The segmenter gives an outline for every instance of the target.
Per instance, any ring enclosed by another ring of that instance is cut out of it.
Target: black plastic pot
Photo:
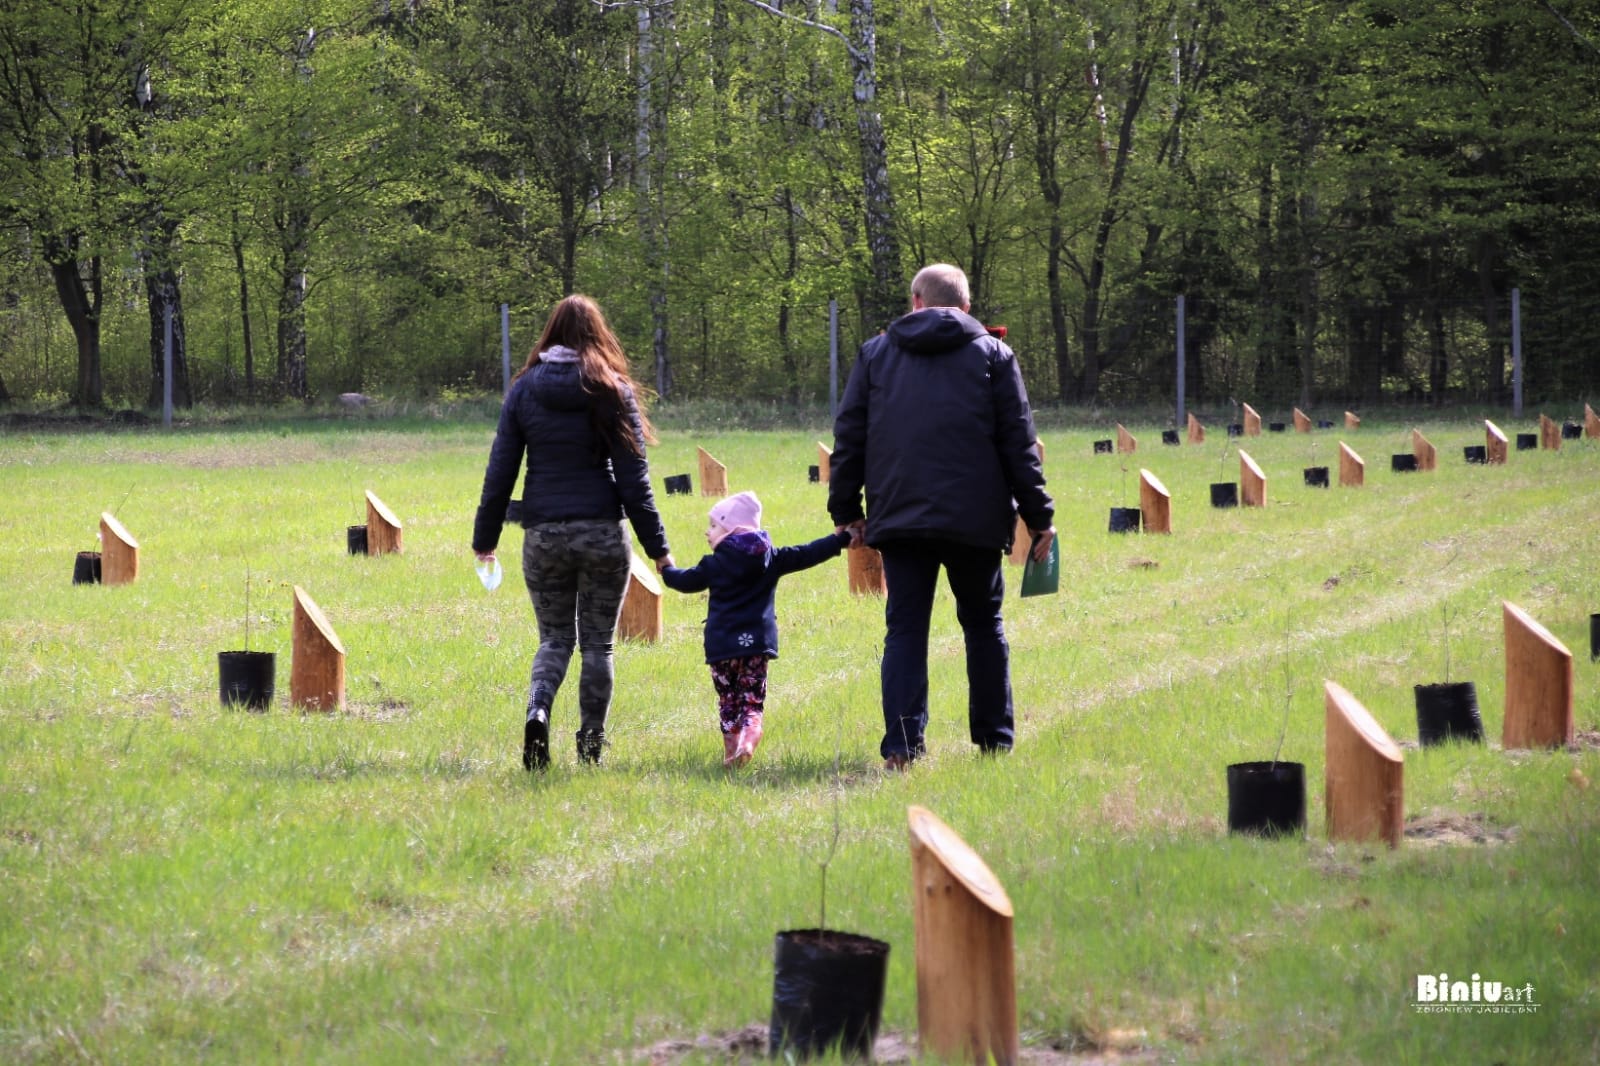
[[[667,495],[675,495],[680,494],[687,495],[692,493],[692,487],[689,473],[665,477],[665,484]]]
[[[1566,440],[1573,440],[1582,438],[1583,428],[1581,424],[1572,421],[1568,421],[1563,423],[1561,430],[1561,437]]]
[[[102,556],[100,552],[90,551],[81,551],[76,554],[73,576],[73,584],[97,584],[102,582]]]
[[[1180,437],[1178,430],[1173,429],[1167,429],[1162,431],[1162,443],[1165,445],[1171,445],[1176,446],[1181,444]]]
[[[1323,419],[1324,420],[1318,420],[1316,424],[1317,428],[1322,429],[1328,429],[1333,428],[1334,424],[1332,421]]]
[[[1238,488],[1237,483],[1211,483],[1210,488],[1211,505],[1215,508],[1223,508],[1236,507],[1238,503]]]
[[[368,530],[366,525],[352,525],[347,528],[347,552],[351,555],[364,555],[368,554],[367,535]]]
[[[1270,422],[1268,425],[1269,432],[1286,432],[1286,423],[1280,422]]]
[[[820,465],[810,465],[808,468],[808,481],[812,483],[820,483]]]
[[[1471,446],[1464,446],[1463,450],[1465,461],[1469,464],[1485,464],[1487,460],[1487,450],[1485,445],[1473,445]]]
[[[1320,487],[1325,488],[1329,487],[1329,468],[1325,466],[1303,468],[1303,474],[1304,482],[1307,487]]]
[[[772,1058],[789,1057],[802,1060],[838,1049],[840,1057],[870,1060],[880,1021],[890,944],[872,938],[829,930],[808,929],[779,932],[775,939],[773,1003],[769,1032],[769,1053]]]
[[[275,653],[255,651],[226,651],[218,653],[219,686],[221,703],[225,706],[240,706],[249,710],[265,710],[271,705],[275,684]]]
[[[1391,469],[1395,472],[1415,472],[1418,468],[1417,459],[1414,453],[1402,453],[1391,455]]]
[[[1265,836],[1288,835],[1304,835],[1306,800],[1303,763],[1262,761],[1231,764],[1227,768],[1228,804],[1228,827],[1230,832]]]
[[[1419,741],[1425,747],[1453,740],[1483,743],[1483,729],[1478,707],[1474,682],[1457,682],[1414,686]]]
[[[1539,442],[1538,434],[1534,433],[1518,433],[1516,436],[1516,450],[1520,451],[1525,450],[1537,450]]]
[[[1109,514],[1109,532],[1116,533],[1139,532],[1141,524],[1141,512],[1140,508],[1112,507]]]
[[[1232,437],[1239,437],[1243,435],[1243,424],[1234,423],[1227,426],[1227,436]]]
[[[1101,440],[1097,440],[1093,442],[1093,454],[1111,454],[1114,450],[1114,442],[1108,438]]]

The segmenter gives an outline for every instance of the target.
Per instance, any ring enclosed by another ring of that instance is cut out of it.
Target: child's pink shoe
[[[753,714],[747,718],[745,726],[739,732],[735,755],[738,765],[742,765],[750,760],[763,735],[763,725],[761,715]]]

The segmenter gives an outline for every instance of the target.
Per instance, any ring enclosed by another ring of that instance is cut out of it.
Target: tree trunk
[[[147,256],[144,276],[150,325],[151,385],[147,401],[149,407],[163,406],[164,394],[166,313],[170,307],[172,322],[172,400],[175,407],[192,408],[192,395],[186,359],[186,330],[182,306],[180,286],[177,273],[169,267],[155,268]]]
[[[285,248],[285,258],[279,280],[277,338],[278,349],[277,386],[283,395],[303,400],[308,399],[307,370],[307,344],[304,302],[305,298],[304,248]]]
[[[865,231],[871,266],[871,276],[865,302],[865,331],[870,335],[884,328],[907,309],[898,240],[895,230],[895,211],[888,169],[886,142],[876,102],[876,26],[873,0],[850,0],[851,46],[849,50],[852,68],[865,212]]]
[[[47,238],[45,242],[47,257],[59,299],[74,334],[77,350],[77,377],[73,400],[80,408],[100,408],[104,406],[100,342],[100,314],[102,291],[101,261],[97,255],[88,259],[89,281],[85,283],[76,254],[70,250],[69,243],[57,238]]]
[[[637,107],[635,176],[647,300],[651,315],[651,344],[658,396],[670,396],[673,384],[669,339],[668,286],[670,271],[667,249],[664,170],[666,117],[664,107],[657,98],[656,33],[657,10],[642,4],[637,11],[637,54],[636,77]]]
[[[247,399],[253,400],[255,396],[255,382],[254,355],[250,313],[250,293],[245,261],[243,240],[240,229],[237,209],[233,213],[233,223],[230,239],[238,281],[240,314],[242,331],[245,386]]]

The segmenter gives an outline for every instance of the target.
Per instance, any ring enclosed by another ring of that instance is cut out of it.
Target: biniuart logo
[[[1469,980],[1451,980],[1447,973],[1416,975],[1414,1009],[1418,1013],[1519,1014],[1537,1013],[1534,987],[1530,982],[1518,986],[1499,981],[1484,980],[1479,973],[1473,973]]]

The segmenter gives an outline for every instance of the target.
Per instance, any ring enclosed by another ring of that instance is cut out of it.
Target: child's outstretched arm
[[[659,572],[664,584],[677,591],[685,593],[695,593],[707,590],[711,582],[710,568],[713,561],[713,556],[705,556],[695,566],[688,568],[681,568],[671,565],[660,566]]]
[[[797,572],[812,567],[836,556],[851,543],[851,534],[847,532],[836,532],[802,545],[776,548],[771,570],[780,575]]]

